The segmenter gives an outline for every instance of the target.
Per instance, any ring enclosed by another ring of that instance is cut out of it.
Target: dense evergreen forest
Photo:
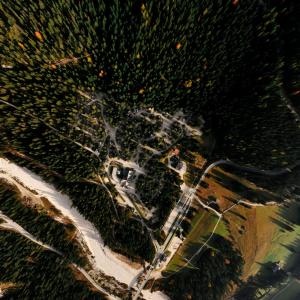
[[[4,127],[9,131],[8,144],[23,150],[24,142],[18,139],[22,136],[41,160],[43,156],[42,143],[33,131],[41,125],[38,117],[49,125],[57,126],[63,132],[68,132],[70,125],[74,120],[78,106],[78,90],[99,91],[104,94],[103,103],[111,113],[110,121],[117,124],[129,109],[154,106],[158,110],[175,111],[182,107],[195,123],[200,113],[205,118],[207,129],[213,130],[217,140],[216,154],[228,157],[241,162],[270,168],[291,163],[298,158],[299,129],[292,112],[286,105],[289,97],[295,102],[299,95],[297,91],[297,28],[290,25],[296,18],[300,6],[294,1],[227,1],[223,0],[205,1],[167,1],[161,4],[150,1],[87,1],[76,2],[72,0],[48,2],[42,0],[27,4],[22,0],[0,3],[1,18],[0,31],[1,49],[0,56],[2,64],[14,64],[14,69],[0,69],[2,82],[1,98],[8,100],[19,108],[21,116],[16,116],[16,110],[1,103],[1,109],[7,116]],[[90,170],[90,162],[93,158],[82,158],[80,149],[72,152],[65,149],[67,160],[49,162],[49,167],[55,165],[74,166],[74,173],[79,165],[76,160],[86,162],[87,169],[81,164],[83,170]],[[73,58],[76,62],[67,64],[55,64],[65,58]],[[287,98],[282,93],[283,80],[289,88]],[[60,137],[51,138],[51,143],[58,148]],[[30,112],[36,118],[28,117]]]
[[[139,120],[130,117],[130,112],[140,109],[153,108],[158,111],[173,114],[181,110],[190,124],[200,126],[200,115],[205,121],[203,130],[215,138],[215,147],[210,159],[229,158],[236,162],[266,169],[287,167],[299,160],[300,133],[298,113],[300,109],[299,62],[299,20],[300,6],[298,0],[189,0],[160,1],[146,0],[110,0],[61,0],[45,1],[8,0],[0,2],[0,147],[1,155],[29,168],[70,196],[76,208],[90,221],[94,223],[104,240],[112,249],[136,259],[152,260],[154,251],[150,236],[140,222],[133,218],[130,210],[118,206],[115,200],[116,192],[110,185],[112,198],[96,178],[104,174],[103,165],[108,156],[118,156],[128,160],[136,150],[132,140],[141,140],[155,127],[148,123],[138,125]],[[224,292],[229,282],[237,282],[241,261],[238,254],[230,256],[231,263],[225,265],[221,252],[212,257],[208,248],[197,261],[200,272],[188,269],[170,279],[169,287],[163,285],[166,291],[174,300],[179,294],[188,299],[188,295],[200,299],[200,286],[202,299],[215,299]],[[145,205],[159,207],[159,224],[163,221],[179,193],[179,179],[161,164],[157,155],[148,167],[150,173],[137,179],[141,197]],[[6,199],[2,204],[6,212],[21,222],[20,214],[24,214],[26,221],[38,217],[18,203],[8,190],[0,190]],[[61,266],[45,263],[46,272],[68,272]],[[89,138],[76,128],[80,125],[82,129],[91,128],[97,137]],[[153,139],[148,143],[152,148],[164,149],[160,139]],[[208,269],[208,263],[217,266],[221,273],[215,278]],[[231,253],[228,242],[216,239],[217,246]],[[162,185],[160,191],[164,197],[148,197],[158,185]],[[97,98],[101,105],[91,105],[86,95]],[[37,269],[40,273],[42,264],[35,264],[30,274],[36,276]],[[44,228],[38,229],[27,227],[42,238]],[[188,293],[182,285],[191,277]],[[19,250],[12,243],[8,255]],[[37,252],[37,259],[46,260],[43,252]],[[41,214],[40,221],[46,225],[49,220]],[[17,238],[1,234],[3,241]],[[31,251],[29,246],[20,238],[18,242]],[[58,238],[56,246],[62,247],[64,242]],[[53,230],[61,231],[58,225],[53,223]],[[220,285],[214,281],[224,275]],[[158,174],[157,178],[150,181],[151,174]],[[83,297],[80,289],[77,299]],[[46,291],[40,298],[47,298]],[[51,284],[57,284],[58,276]],[[143,152],[138,159],[143,160]],[[23,299],[31,298],[24,294]],[[23,226],[30,226],[24,221]]]
[[[75,275],[71,269],[67,261],[53,252],[44,250],[39,246],[25,238],[15,233],[0,230],[0,281],[13,283],[14,287],[8,290],[5,294],[4,299],[24,300],[57,299],[61,300],[66,299],[74,299],[103,300],[107,297],[93,291],[87,287],[86,282],[80,282],[75,279]]]
[[[86,218],[93,223],[100,233],[104,241],[110,248],[128,256],[134,259],[138,259],[142,258],[149,261],[153,258],[154,252],[154,247],[145,227],[136,219],[129,217],[133,214],[129,209],[114,205],[108,194],[102,186],[89,183],[72,183],[62,182],[59,188],[70,196],[74,204],[80,211],[84,212]]]
[[[299,15],[299,8],[290,1],[285,1],[289,8],[281,10],[284,5],[269,10],[268,15],[264,15],[265,23],[256,27],[260,31],[263,27],[266,32],[258,32],[245,58],[245,62],[239,69],[237,78],[227,96],[226,103],[226,111],[222,105],[217,104],[216,111],[219,116],[218,120],[212,118],[212,126],[216,134],[217,140],[216,154],[222,157],[228,157],[238,162],[270,169],[292,164],[299,159],[299,125],[298,118],[293,112],[293,104],[289,108],[291,93],[287,94],[283,84],[283,79],[297,86],[297,80],[286,77],[283,70],[287,67],[286,61],[290,55],[283,50],[289,47],[289,52],[298,53],[295,43],[297,43],[297,34],[289,19]],[[294,45],[287,46],[286,41],[294,40]],[[298,71],[295,63],[292,68],[294,73]],[[284,27],[285,22],[291,25]]]
[[[282,286],[287,285],[289,278],[288,274],[282,269],[278,269],[277,262],[270,262],[262,264],[260,271],[254,276],[250,276],[249,278],[240,289],[238,289],[234,296],[236,300],[257,300],[262,299],[266,294],[266,297],[273,288],[278,288],[280,292],[281,288],[282,290]]]
[[[21,226],[36,238],[46,244],[48,244],[65,255],[69,260],[83,266],[87,263],[81,254],[81,250],[78,244],[71,240],[71,235],[74,234],[75,229],[71,224],[65,225],[54,220],[47,215],[45,211],[30,208],[21,203],[20,197],[13,188],[0,180],[0,209],[4,215],[5,215]]]
[[[139,176],[136,183],[136,188],[139,193],[140,198],[146,206],[150,209],[153,207],[157,208],[156,220],[152,220],[152,227],[158,228],[162,226],[165,222],[175,202],[180,198],[181,192],[180,185],[181,181],[177,174],[172,170],[168,168],[162,163],[154,159],[150,159],[145,166],[148,171],[148,174]]]
[[[232,248],[231,242],[216,234],[209,247],[207,247],[192,261],[190,266],[176,273],[165,273],[163,278],[158,281],[154,287],[154,289],[158,287],[165,291],[170,298],[176,300],[185,300],[189,299],[210,300],[221,299],[225,292],[231,285],[240,283],[239,276],[242,274],[243,260],[239,252]]]

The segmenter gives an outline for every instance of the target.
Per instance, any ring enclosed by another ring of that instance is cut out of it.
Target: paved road
[[[227,160],[222,159],[210,164],[204,171],[198,183],[194,189],[194,193],[189,195],[190,200],[196,192],[199,186],[206,176],[214,167],[222,165],[228,165],[236,168],[242,171],[245,171],[251,173],[264,175],[269,176],[277,176],[285,174],[291,172],[293,168],[297,167],[300,163],[298,161],[294,164],[288,167],[276,170],[262,170],[252,167],[242,166],[227,159]],[[144,287],[150,278],[152,272],[156,267],[159,262],[159,256],[163,253],[168,249],[168,245],[170,241],[170,236],[172,236],[175,229],[171,228],[163,246],[158,250],[145,278],[138,290],[138,291],[132,300],[137,300]],[[219,214],[219,219],[216,225],[220,222],[222,215],[223,214]],[[178,222],[174,222],[174,226],[178,226]],[[181,201],[178,201],[177,205],[181,205]],[[189,206],[186,212],[188,212]],[[178,215],[179,218],[179,212]]]
[[[224,160],[225,159],[221,159],[209,165],[201,177],[205,177],[208,172],[213,168],[219,165],[227,165],[232,166],[242,171],[245,171],[251,173],[264,175],[269,176],[276,176],[283,175],[287,173],[289,173],[296,167],[300,165],[300,161],[295,162],[294,164],[287,167],[275,170],[261,170],[254,167],[242,166],[236,163],[235,163],[228,159]]]
[[[185,217],[189,210],[191,202],[195,192],[195,189],[192,189],[187,192],[186,200],[182,203],[183,196],[181,196],[181,200],[177,202],[177,206],[181,206],[183,210],[178,210],[178,213],[176,218],[169,231],[168,235],[165,240],[164,244],[158,248],[152,263],[143,281],[140,285],[137,292],[133,298],[133,300],[137,300],[140,294],[150,278],[151,275],[153,271],[156,268],[160,261],[161,255],[165,253],[167,251],[171,241],[175,234],[176,228],[177,230],[180,226]]]
[[[277,176],[285,174],[291,172],[293,168],[294,168],[300,164],[299,160],[294,164],[288,167],[277,170],[260,170],[253,167],[241,166],[229,160],[225,160],[221,159],[211,164],[206,168],[194,190],[194,193],[187,198],[191,199],[196,192],[199,186],[206,176],[210,171],[212,169],[217,166],[222,165],[227,165],[232,166],[240,170],[252,173],[264,175],[269,176]],[[137,299],[141,291],[148,281],[153,270],[159,262],[159,258],[162,253],[167,250],[167,247],[174,232],[179,225],[178,221],[174,223],[175,229],[171,228],[168,236],[163,246],[166,246],[158,248],[154,259],[151,265],[148,273],[146,277],[134,299]],[[60,133],[60,131],[55,128],[42,120],[36,116],[35,116],[30,113],[25,112],[25,114],[38,119],[48,127],[54,131],[63,138],[64,138],[72,142],[90,152],[98,157],[97,153],[92,150],[69,138]],[[4,100],[0,100],[1,102],[18,110],[21,110],[14,105]],[[189,205],[185,212],[187,213],[189,209]],[[181,204],[179,200],[177,205]],[[178,213],[178,218],[180,217],[180,213]],[[182,221],[184,217],[183,215]],[[157,244],[154,245],[157,246]]]
[[[3,221],[5,222],[0,224],[0,229],[2,226],[2,229],[12,230],[18,233],[28,239],[34,243],[38,244],[40,246],[57,254],[63,258],[65,258],[64,254],[49,245],[44,243],[37,239],[31,234],[27,231],[21,226],[17,223],[15,222],[0,211],[0,220],[5,220]],[[90,283],[97,289],[102,293],[115,300],[121,300],[121,299],[112,295],[106,291],[93,280],[85,270],[74,263],[71,263]]]

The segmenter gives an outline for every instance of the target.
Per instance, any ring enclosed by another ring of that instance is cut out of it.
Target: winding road
[[[300,162],[298,161],[294,164],[288,167],[277,170],[261,170],[254,167],[242,166],[227,159],[222,159],[212,163],[205,169],[198,182],[196,186],[193,190],[194,192],[189,195],[190,199],[194,196],[201,183],[212,169],[217,166],[224,165],[228,165],[236,168],[242,171],[257,174],[268,176],[277,176],[286,174],[292,172],[292,169],[298,166]],[[173,235],[174,230],[173,226],[177,226],[179,224],[175,221],[171,228],[163,246],[157,252],[153,261],[145,277],[133,299],[133,300],[137,300],[140,294],[150,278],[152,272],[156,267],[159,262],[159,256],[167,250],[169,245],[170,235]],[[240,203],[249,204],[245,201],[240,200],[222,213],[220,213],[204,204],[200,199],[197,199],[203,207],[208,208],[213,210],[218,217],[218,221],[217,221],[213,230],[211,234],[206,241],[196,252],[176,273],[179,272],[191,263],[192,259],[199,254],[202,250],[208,243],[213,236],[224,214]],[[180,205],[182,201],[178,201],[176,205]],[[188,206],[186,213],[188,212],[190,206]]]
[[[18,224],[5,215],[4,215],[2,211],[0,211],[0,221],[1,219],[5,222],[1,223],[0,224],[0,229],[13,231],[20,234],[34,243],[37,244],[45,249],[49,250],[55,253],[63,258],[65,257],[63,253],[57,250],[51,246],[40,241]],[[76,264],[75,263],[71,263],[73,267],[83,275],[95,288],[112,299],[116,300],[120,300],[120,299],[109,294],[95,282],[87,272]]]
[[[254,167],[242,166],[228,159],[224,160],[225,159],[221,159],[209,165],[204,172],[201,178],[206,176],[209,171],[213,168],[220,165],[228,165],[236,168],[242,171],[245,171],[251,173],[269,176],[278,176],[283,175],[287,173],[289,173],[296,167],[300,165],[300,161],[298,161],[292,165],[288,167],[283,168],[275,170],[261,170]]]
[[[298,161],[294,164],[290,166],[281,169],[273,170],[260,170],[254,167],[242,166],[227,159],[222,159],[217,161],[210,164],[203,172],[196,186],[190,194],[189,193],[188,199],[191,201],[200,185],[207,175],[214,167],[222,165],[226,165],[231,166],[239,170],[251,173],[263,175],[268,176],[277,176],[287,174],[291,172],[296,167],[300,164],[300,161]],[[142,290],[148,281],[150,277],[152,272],[160,261],[160,258],[163,253],[168,250],[168,246],[176,229],[180,225],[178,220],[184,220],[184,215],[188,212],[190,207],[190,203],[185,202],[184,205],[189,204],[185,208],[185,212],[181,217],[179,211],[176,218],[177,220],[171,227],[169,233],[163,246],[159,247],[157,243],[154,243],[156,250],[156,254],[154,259],[146,275],[144,280],[140,286],[133,300],[137,299]],[[57,129],[47,123],[31,113],[23,112],[29,116],[37,119],[60,136],[65,139],[88,151],[98,157],[98,154],[94,151],[75,141],[64,135]],[[0,102],[5,104],[15,109],[20,111],[20,108],[6,101],[0,99]],[[219,219],[216,225],[217,226],[221,219],[224,212],[222,214],[215,211],[214,212],[218,215]],[[110,137],[114,136],[110,129],[106,125],[107,132]],[[102,288],[98,286],[97,289],[107,294]],[[200,204],[205,207],[208,208],[205,204],[200,201]],[[177,205],[182,205],[181,201],[177,201]],[[154,237],[150,234],[152,241],[155,241]],[[82,270],[79,270],[77,265],[76,268],[83,274]],[[205,244],[197,252],[195,255],[203,248]],[[104,182],[101,183],[105,186]],[[95,286],[95,282],[92,284]],[[35,242],[37,241],[30,239]],[[187,128],[190,130],[192,128]],[[206,245],[208,242],[206,240]]]

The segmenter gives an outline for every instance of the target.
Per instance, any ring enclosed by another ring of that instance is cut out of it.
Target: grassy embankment
[[[273,205],[250,207],[241,204],[234,207],[224,215],[224,219],[219,224],[217,228],[216,233],[232,240],[235,247],[240,250],[245,261],[244,270],[242,278],[244,280],[258,271],[261,263],[272,261],[281,261],[283,265],[290,258],[293,253],[293,249],[291,245],[299,238],[300,230],[300,222],[298,222],[298,204],[294,203],[288,208],[284,206]],[[189,258],[203,243],[211,233],[218,219],[217,215],[198,206],[197,211],[191,219],[191,229],[188,234],[186,239],[173,258],[167,267],[167,271],[173,272],[185,263],[185,258]],[[207,188],[201,187],[197,193],[205,204],[210,196],[216,199],[221,211],[226,209],[233,205],[234,202],[240,199],[245,201],[254,202],[246,198],[240,196],[242,194],[232,190],[222,183],[214,176],[209,176],[204,180],[208,184]],[[249,195],[254,196],[258,199],[268,196],[270,201],[278,196],[261,189],[254,184],[242,178],[238,178],[217,168],[217,172],[221,172],[225,176],[242,184],[254,192]],[[211,171],[210,175],[214,175]]]

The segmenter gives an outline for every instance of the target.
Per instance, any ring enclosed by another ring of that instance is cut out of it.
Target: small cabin
[[[177,169],[178,168],[180,164],[180,160],[178,156],[176,155],[174,155],[170,157],[170,164],[173,168]]]
[[[120,181],[125,180],[129,181],[133,179],[134,177],[134,173],[135,173],[133,169],[127,167],[123,168],[124,167],[119,167],[117,170],[116,174],[118,178]]]

